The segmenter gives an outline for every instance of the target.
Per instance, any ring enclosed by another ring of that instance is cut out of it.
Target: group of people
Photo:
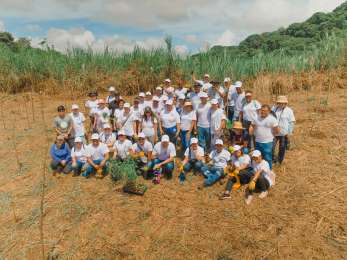
[[[223,83],[213,80],[206,74],[202,80],[195,80],[192,88],[186,88],[181,79],[174,88],[170,79],[166,79],[162,86],[157,86],[153,92],[139,93],[132,103],[126,102],[114,87],[109,87],[109,94],[105,99],[99,98],[97,91],[89,93],[85,106],[89,117],[89,127],[90,131],[86,131],[86,118],[76,103],[71,106],[71,113],[67,114],[64,106],[58,106],[58,114],[53,121],[57,137],[50,151],[52,159],[51,166],[54,173],[74,173],[88,178],[92,173],[103,177],[107,171],[107,165],[111,159],[124,160],[129,157],[137,158],[138,166],[142,171],[145,178],[153,178],[153,171],[160,171],[168,179],[172,178],[177,156],[182,158],[178,168],[180,182],[184,182],[189,171],[204,176],[203,186],[210,186],[226,177],[227,183],[221,199],[231,198],[232,189],[237,189],[242,185],[248,185],[246,191],[246,203],[250,204],[254,192],[260,192],[259,198],[264,198],[275,181],[275,175],[272,170],[273,163],[281,164],[290,145],[290,137],[294,129],[295,119],[293,111],[288,105],[287,96],[278,96],[275,104],[271,107],[256,100],[250,90],[245,91],[242,82],[238,81],[233,84],[230,78],[225,78]],[[87,137],[91,133],[90,142]]]

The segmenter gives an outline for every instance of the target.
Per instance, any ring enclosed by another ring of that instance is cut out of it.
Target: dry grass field
[[[154,185],[148,181],[149,189],[143,197],[126,195],[119,191],[119,187],[112,183],[108,176],[101,180],[93,178],[87,179],[70,175],[53,177],[47,166],[49,161],[48,149],[53,140],[52,121],[57,105],[62,104],[70,105],[75,101],[67,97],[42,95],[26,93],[13,96],[1,96],[0,109],[0,259],[216,259],[220,260],[233,259],[345,259],[347,254],[347,130],[347,82],[346,71],[342,70],[338,72],[315,73],[298,76],[262,76],[245,84],[253,87],[257,98],[265,104],[273,100],[268,89],[288,93],[290,104],[296,113],[297,121],[292,148],[288,153],[284,164],[274,169],[277,174],[277,182],[265,200],[255,198],[251,205],[245,205],[242,190],[234,193],[231,200],[221,201],[217,199],[224,187],[218,184],[200,191],[198,187],[202,182],[202,176],[189,176],[185,185],[180,185],[177,178]],[[82,106],[84,98],[78,98],[77,102]]]

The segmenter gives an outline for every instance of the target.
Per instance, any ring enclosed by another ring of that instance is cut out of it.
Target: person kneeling
[[[212,185],[220,179],[224,174],[224,168],[227,167],[228,163],[231,159],[231,155],[223,146],[223,142],[220,138],[215,141],[215,149],[210,153],[209,158],[212,160],[210,165],[208,166],[203,167],[203,174],[205,177],[204,186],[210,186]]]
[[[198,139],[196,138],[192,138],[190,142],[190,147],[188,147],[185,151],[184,155],[185,157],[182,163],[182,168],[181,166],[179,178],[181,182],[184,182],[186,178],[186,174],[190,171],[193,170],[195,174],[196,172],[200,172],[204,165],[204,149],[198,145]]]
[[[115,159],[123,161],[129,156],[132,146],[133,145],[131,141],[127,139],[127,137],[125,133],[125,131],[121,130],[118,133],[118,139],[114,144],[113,148],[114,152],[113,159]]]
[[[81,175],[84,177],[88,178],[91,174],[96,172],[97,176],[101,178],[102,177],[106,175],[107,162],[109,158],[109,152],[108,148],[106,144],[100,142],[99,138],[99,134],[95,133],[94,133],[91,138],[92,143],[87,146],[86,151],[87,161],[88,165],[85,172]]]
[[[152,157],[153,147],[152,143],[146,140],[146,136],[142,131],[138,136],[138,141],[134,144],[133,144],[130,152],[133,158],[138,159],[136,160],[137,164],[137,171],[139,175],[144,174],[143,169],[143,167],[147,165],[148,162],[152,160]]]
[[[225,191],[221,199],[226,199],[231,198],[230,194],[233,189],[238,189],[242,185],[248,184],[253,176],[254,172],[251,166],[251,159],[249,155],[243,153],[242,147],[238,145],[233,145],[233,154],[231,160],[231,165],[226,168],[226,173],[229,176]]]
[[[56,141],[52,146],[50,150],[50,154],[52,158],[52,161],[50,165],[52,170],[53,170],[53,176],[54,174],[64,172],[62,173],[66,174],[70,173],[72,169],[71,166],[71,153],[68,145],[65,141],[65,139],[64,135],[61,135],[57,136]]]
[[[77,176],[81,174],[81,171],[83,171],[85,167],[87,160],[86,154],[86,150],[83,143],[83,139],[80,137],[76,137],[74,141],[75,144],[71,151],[72,163],[72,167],[74,174],[74,176]]]
[[[253,192],[260,193],[259,198],[263,199],[267,196],[269,188],[275,184],[275,175],[270,168],[269,163],[262,158],[262,155],[260,151],[256,150],[252,152],[252,167],[254,171],[254,176],[251,180],[246,191],[246,197],[245,201],[248,206],[251,202],[253,198]]]
[[[148,167],[147,171],[154,170],[161,170],[167,179],[171,179],[172,177],[173,172],[174,168],[174,158],[176,157],[176,153],[175,144],[171,143],[168,135],[163,135],[161,139],[161,142],[157,143],[154,147],[154,153],[153,155],[154,159],[150,162],[148,163],[147,167]]]

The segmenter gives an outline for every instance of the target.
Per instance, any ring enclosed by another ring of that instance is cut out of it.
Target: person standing
[[[58,114],[54,119],[54,125],[55,131],[57,135],[58,136],[62,135],[67,143],[68,143],[69,147],[72,148],[74,143],[73,130],[73,121],[70,115],[66,114],[65,106],[61,105],[57,107]]]
[[[227,97],[227,116],[229,121],[233,121],[235,104],[233,97],[234,93],[236,92],[235,87],[235,86],[231,84],[231,79],[229,78],[225,78],[224,81],[224,85],[227,92],[228,90]]]
[[[272,169],[272,150],[273,146],[274,136],[275,135],[279,134],[280,130],[277,120],[270,112],[270,107],[267,105],[262,105],[259,115],[253,120],[249,130],[250,134],[255,136],[256,150],[260,151],[263,157],[269,164],[270,169]]]
[[[73,134],[74,138],[78,137],[82,138],[84,144],[85,142],[86,144],[85,135],[85,126],[84,128],[85,117],[83,113],[79,112],[79,107],[77,104],[73,104],[71,108],[72,108],[72,112],[70,114],[71,119],[72,117],[73,123]]]
[[[95,116],[94,124],[93,128],[95,132],[100,133],[101,133],[103,129],[103,125],[107,123],[110,123],[110,118],[111,112],[107,106],[106,107],[106,103],[104,99],[99,99],[98,102],[98,107],[95,111],[94,109],[94,118]]]
[[[182,95],[186,96],[185,95],[187,94],[187,90],[184,86],[184,82],[181,78],[180,80],[178,80],[177,84],[178,86],[174,93],[175,93],[176,96],[179,97]]]
[[[140,130],[147,138],[152,144],[153,145],[157,143],[158,139],[158,130],[159,124],[158,120],[156,116],[153,112],[150,107],[146,107],[144,111],[144,114],[141,119]]]
[[[170,139],[170,142],[175,143],[179,135],[180,131],[180,117],[173,105],[173,100],[168,100],[166,103],[165,109],[160,115],[160,119],[161,135],[168,135]]]
[[[274,161],[280,164],[283,162],[285,156],[286,146],[287,142],[288,144],[289,136],[293,133],[295,122],[295,118],[293,110],[287,106],[288,100],[286,96],[279,96],[276,102],[277,104],[272,108],[272,112],[275,113],[277,120],[279,125],[280,131],[275,137],[273,148]],[[277,143],[279,143],[279,148],[278,157],[274,154]]]
[[[192,103],[194,111],[195,109],[196,111],[199,105],[201,100],[200,99],[201,90],[201,86],[202,86],[200,82],[195,82],[194,87],[194,91],[189,93],[187,96],[187,97]]]
[[[211,105],[208,101],[208,97],[207,93],[203,92],[201,92],[199,96],[201,101],[201,102],[198,106],[196,111],[197,113],[197,127],[199,144],[203,147],[204,150],[207,154],[210,150],[211,138],[211,131],[210,127],[211,117]]]
[[[215,146],[215,141],[218,139],[222,139],[224,130],[226,125],[226,118],[224,110],[220,109],[219,106],[218,100],[212,98],[211,103],[210,123],[211,139],[211,144]]]
[[[123,112],[121,112],[118,116],[116,124],[117,124],[117,129],[119,130],[123,130],[128,139],[132,141],[135,133],[136,133],[136,116],[131,112],[131,108],[129,103],[125,103],[124,106]]]
[[[97,91],[91,91],[88,95],[89,99],[85,102],[85,106],[88,112],[90,120],[90,128],[92,131],[94,124],[94,119],[95,121],[94,114],[95,111],[98,107],[98,102],[97,97],[98,99],[98,95]]]
[[[238,81],[239,82],[236,82],[234,86],[236,91],[233,93],[231,97],[235,105],[234,108],[234,112],[233,121],[239,121],[240,119],[240,113],[245,102],[245,93],[243,90],[242,86],[242,82]]]
[[[221,86],[219,81],[211,81],[211,85],[213,85],[209,88],[207,93],[210,99],[216,99],[218,102],[220,108],[224,108],[224,94],[225,96],[224,88]]]
[[[180,132],[180,136],[182,144],[182,152],[186,151],[189,145],[190,141],[191,138],[195,131],[197,118],[196,113],[193,109],[192,103],[188,101],[186,101],[184,105],[184,108],[182,113],[181,114],[181,118],[180,122],[181,126],[180,127],[181,131]]]

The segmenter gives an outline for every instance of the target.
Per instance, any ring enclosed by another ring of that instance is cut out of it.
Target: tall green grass
[[[321,41],[319,45],[312,47],[307,51],[303,51],[289,56],[283,51],[266,54],[261,53],[250,58],[236,57],[226,51],[220,55],[214,55],[208,52],[193,56],[182,57],[173,52],[171,46],[171,40],[167,38],[167,48],[161,48],[146,50],[137,47],[130,53],[123,53],[113,52],[107,49],[103,52],[93,52],[92,50],[72,49],[64,55],[50,48],[44,50],[29,48],[19,50],[15,52],[5,45],[0,45],[0,91],[19,91],[46,80],[54,81],[63,86],[77,84],[76,88],[94,87],[106,79],[117,82],[128,90],[127,86],[146,88],[150,88],[162,81],[163,77],[182,77],[189,79],[192,72],[197,75],[201,75],[207,72],[214,78],[221,79],[225,76],[232,76],[235,80],[255,76],[261,73],[283,72],[287,73],[330,68],[336,67],[344,61],[345,47],[345,39],[336,37],[332,35]]]

